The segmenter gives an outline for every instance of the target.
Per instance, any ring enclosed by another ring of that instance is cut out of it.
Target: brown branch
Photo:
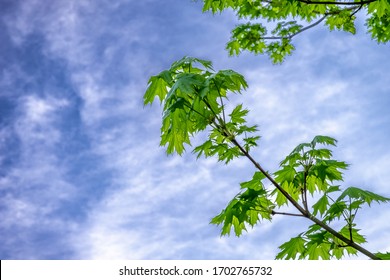
[[[283,212],[279,212],[272,210],[271,213],[273,215],[282,215],[293,216],[302,217],[306,217],[301,214],[289,213]]]
[[[302,192],[302,198],[305,210],[308,211],[310,210],[308,210],[307,193],[307,181],[306,183],[307,176],[307,172],[305,168],[304,175],[304,180],[303,184],[304,184]]]
[[[335,15],[340,13],[340,11],[329,11],[323,14],[325,15],[322,17],[317,21],[303,28],[295,33],[292,34],[287,36],[278,36],[262,37],[262,39],[267,40],[291,39],[297,35],[305,31],[314,27],[320,23],[324,20],[329,16],[331,15]],[[361,10],[364,5],[365,4],[377,1],[378,0],[368,0],[371,2],[363,1],[365,3],[359,2],[347,2],[353,4],[354,6],[358,6],[359,4],[359,7],[350,7],[343,9],[342,10],[342,11],[347,10],[352,10],[357,9],[349,16],[354,16],[355,14]],[[296,0],[301,2],[305,2],[307,0]],[[315,2],[311,2],[309,3],[313,3]]]
[[[255,161],[249,153],[239,144],[235,138],[231,139],[231,141],[234,145],[238,147],[240,150],[254,165],[274,186],[285,196],[288,201],[294,205],[294,206],[303,216],[307,217],[311,216],[309,214],[295,199],[285,190],[274,180],[272,176],[268,174],[268,172],[263,169],[259,163]]]
[[[306,4],[310,4],[329,5],[363,5],[371,3],[376,1],[378,0],[368,0],[356,2],[332,1],[319,1],[301,0],[295,0]]]
[[[312,28],[322,22],[326,17],[330,15],[331,14],[325,14],[324,16],[317,21],[312,24],[305,27],[295,33],[288,36],[278,36],[266,37],[262,37],[262,39],[269,40],[287,39],[291,39],[295,36],[311,28]]]
[[[378,260],[382,259],[378,257],[374,254],[357,244],[342,235],[326,224],[319,220],[315,217],[310,215],[309,219],[311,220],[315,223],[323,228],[330,233],[344,242],[348,246],[352,247],[370,258],[374,260]]]

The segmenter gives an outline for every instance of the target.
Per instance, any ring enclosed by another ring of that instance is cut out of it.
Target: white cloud
[[[110,259],[177,258],[205,258],[238,256],[244,258],[273,258],[279,241],[284,237],[290,237],[291,222],[284,227],[278,222],[258,226],[242,238],[218,238],[218,228],[208,225],[209,219],[219,211],[239,190],[238,182],[250,179],[252,168],[243,160],[226,167],[212,159],[195,161],[192,155],[165,158],[163,149],[158,147],[160,111],[157,106],[143,110],[141,99],[148,75],[158,72],[154,70],[179,57],[178,53],[197,54],[208,57],[217,57],[218,63],[225,65],[233,63],[242,69],[250,84],[249,92],[242,99],[232,98],[233,101],[244,102],[251,110],[250,120],[259,124],[263,139],[255,155],[271,169],[299,142],[308,141],[316,134],[327,134],[349,140],[348,144],[354,145],[352,138],[361,129],[365,117],[358,111],[365,106],[366,98],[354,94],[363,84],[356,72],[352,80],[348,76],[342,77],[337,69],[340,65],[322,67],[321,59],[326,59],[326,50],[331,49],[335,56],[344,53],[342,60],[357,66],[356,53],[350,51],[354,43],[345,44],[327,37],[326,46],[301,41],[296,59],[289,57],[284,66],[262,66],[263,59],[257,64],[251,55],[242,64],[239,59],[227,60],[220,41],[218,49],[212,40],[227,35],[231,17],[216,17],[204,22],[202,15],[187,27],[215,28],[218,34],[204,37],[191,33],[190,37],[199,36],[197,42],[168,32],[189,32],[174,26],[166,25],[167,34],[158,34],[149,30],[160,24],[147,20],[154,17],[143,13],[140,21],[129,19],[128,25],[116,20],[120,15],[116,13],[130,6],[120,6],[122,2],[56,1],[43,8],[41,1],[28,1],[23,4],[14,19],[9,18],[8,27],[15,43],[21,46],[30,34],[39,33],[44,37],[44,54],[50,59],[59,59],[65,62],[73,88],[81,101],[81,127],[88,139],[91,148],[88,152],[97,156],[95,167],[110,171],[109,183],[96,180],[96,188],[104,194],[89,201],[87,217],[83,223],[61,222],[60,218],[47,218],[63,200],[85,194],[81,185],[77,189],[65,179],[66,167],[55,152],[63,137],[63,132],[57,125],[57,116],[71,104],[65,98],[41,97],[32,93],[20,99],[22,113],[14,128],[21,141],[22,149],[21,165],[10,171],[7,177],[0,179],[1,187],[36,185],[37,190],[32,191],[33,197],[10,197],[6,224],[13,225],[12,211],[26,227],[51,224],[61,229],[72,226],[65,239],[74,246],[76,258]],[[362,176],[385,187],[388,162],[386,156],[374,162],[369,156],[365,159],[383,168],[357,169]],[[316,52],[323,52],[319,59],[311,61]],[[3,84],[9,84],[10,78],[4,77]],[[350,159],[358,159],[352,151]],[[168,19],[173,24],[177,17]],[[87,187],[93,197],[94,191]]]
[[[20,111],[20,115],[16,121],[13,129],[20,144],[18,149],[20,150],[18,163],[8,170],[9,172],[0,180],[0,187],[4,190],[10,190],[4,201],[5,213],[2,226],[7,227],[13,226],[30,227],[42,223],[44,218],[58,207],[58,204],[61,200],[68,199],[75,189],[64,178],[64,172],[58,164],[59,160],[53,152],[61,139],[61,133],[56,126],[56,118],[61,109],[68,106],[68,101],[61,99],[56,99],[51,97],[44,99],[32,94],[21,99]]]

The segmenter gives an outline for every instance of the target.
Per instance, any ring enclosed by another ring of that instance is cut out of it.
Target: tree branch
[[[240,149],[240,150],[254,165],[278,190],[285,196],[288,201],[292,203],[295,208],[301,213],[303,217],[305,217],[309,219],[330,233],[337,238],[344,242],[348,246],[352,247],[360,252],[365,255],[374,260],[381,260],[376,255],[367,250],[356,243],[350,240],[332,228],[325,223],[318,219],[307,211],[286,191],[274,180],[272,176],[268,174],[268,172],[263,169],[259,163],[255,161],[251,155],[240,145],[234,137],[231,140],[232,143]]]
[[[305,27],[295,33],[288,36],[280,36],[264,37],[261,39],[270,40],[287,39],[291,39],[295,36],[311,28],[312,28],[322,22],[326,17],[330,15],[331,14],[325,14],[324,16],[317,21],[312,24]]]
[[[308,218],[318,225],[320,226],[330,233],[344,242],[348,246],[352,247],[370,258],[374,260],[382,260],[374,254],[357,244],[342,235],[326,224],[319,220],[316,217],[312,216],[308,217]]]
[[[274,211],[272,209],[271,214],[274,215],[282,215],[293,216],[302,217],[306,217],[301,214],[289,213],[284,212],[280,212]]]
[[[255,161],[251,155],[239,144],[235,138],[234,138],[230,140],[234,145],[238,147],[240,150],[254,165],[274,186],[285,196],[288,201],[294,205],[294,206],[303,216],[308,217],[310,216],[308,212],[285,190],[274,180],[272,176],[268,174],[268,172],[263,169],[259,163]]]
[[[378,0],[365,0],[358,2],[353,2],[335,1],[320,1],[302,0],[295,0],[306,4],[310,4],[329,5],[342,5],[340,6],[347,5],[363,5],[371,3],[376,1]]]
[[[330,12],[331,11],[324,13],[324,16],[322,17],[317,21],[303,28],[295,33],[292,34],[287,36],[278,36],[262,37],[262,39],[267,40],[291,39],[297,35],[305,31],[314,27],[320,23],[328,17],[328,16],[338,14],[340,13],[340,11],[336,11]],[[359,7],[349,7],[342,10],[352,10],[356,8],[356,10],[349,16],[353,16],[363,8],[364,4],[365,4],[377,1],[378,0],[369,0],[369,2],[365,1],[361,2],[347,2],[352,4],[355,6],[359,5]],[[306,2],[306,0],[296,0],[302,2]],[[315,2],[311,2],[309,3],[313,3]]]
[[[308,210],[307,195],[307,181],[306,183],[307,176],[307,172],[305,167],[304,176],[304,180],[303,184],[304,184],[302,192],[302,198],[304,207],[307,212],[310,210]]]

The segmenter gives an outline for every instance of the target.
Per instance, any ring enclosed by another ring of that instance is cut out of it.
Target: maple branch
[[[328,17],[328,16],[338,14],[341,12],[339,11],[334,11],[330,12],[331,11],[324,13],[324,16],[322,17],[317,21],[305,27],[304,27],[295,33],[292,34],[287,36],[278,36],[262,37],[262,39],[267,40],[291,39],[297,35],[305,31],[314,27],[320,23]],[[353,16],[361,10],[366,2],[363,3],[359,2],[349,2],[355,6],[359,5],[359,7],[351,7],[343,9],[341,10],[351,10],[349,11],[356,9],[350,16],[351,17]],[[296,0],[301,2],[305,2],[307,0]],[[368,0],[371,1],[367,3],[378,1],[376,0]],[[309,3],[313,3],[315,2],[311,2]]]
[[[337,238],[344,242],[348,246],[352,247],[363,254],[374,260],[378,260],[382,259],[359,245],[338,232],[329,226],[325,223],[318,219],[308,211],[301,206],[291,195],[278,184],[268,172],[263,169],[259,163],[255,161],[253,157],[240,145],[234,137],[230,141],[236,146],[238,147],[245,157],[247,157],[262,174],[283,194],[289,202],[291,202],[296,209],[303,215],[300,215],[309,219],[330,233]],[[293,216],[298,216],[301,214],[293,214]]]
[[[378,0],[368,0],[356,2],[332,1],[320,1],[302,0],[295,0],[306,4],[310,4],[329,5],[363,5],[371,3],[376,1]]]
[[[263,212],[270,213],[272,215],[284,215],[289,216],[304,217],[306,217],[301,214],[291,213],[284,212],[280,212],[272,210],[270,211],[267,209],[261,209],[251,208],[249,209],[255,211],[259,212]]]
[[[234,138],[230,140],[233,144],[239,148],[240,150],[254,165],[272,184],[285,196],[288,201],[294,205],[294,206],[303,216],[308,217],[310,216],[308,212],[293,198],[290,194],[279,185],[267,171],[263,169],[259,163],[255,161],[255,159],[240,145],[235,138]]]
[[[346,243],[346,246],[348,246],[352,247],[370,258],[374,260],[382,260],[374,254],[362,247],[356,243],[350,240],[336,231],[332,228],[315,217],[313,216],[308,217],[308,218],[318,225],[333,235],[341,240]]]
[[[306,211],[310,211],[308,210],[307,195],[307,181],[306,183],[307,176],[307,172],[305,169],[304,174],[304,183],[303,181],[304,185],[302,191],[302,198],[304,206]]]
[[[312,28],[322,22],[326,17],[330,15],[331,14],[325,14],[324,16],[317,21],[312,24],[305,27],[295,33],[292,34],[288,36],[280,36],[264,37],[261,39],[269,40],[286,39],[291,39],[295,36],[311,28]]]
[[[301,214],[289,213],[283,212],[279,212],[272,210],[271,213],[273,215],[278,215],[276,214],[281,215],[294,216],[301,217],[305,217],[305,216]]]

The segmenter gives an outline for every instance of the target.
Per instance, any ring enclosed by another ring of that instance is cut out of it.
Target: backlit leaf
[[[149,80],[148,87],[145,93],[144,98],[144,105],[148,104],[153,102],[155,97],[158,96],[161,102],[162,102],[166,95],[168,91],[168,87],[167,89],[168,84],[166,82],[161,76],[157,75],[158,76],[152,76]]]
[[[291,182],[293,181],[296,174],[296,170],[291,166],[285,166],[280,170],[276,171],[274,174],[276,175],[275,180],[280,183],[287,182]]]
[[[345,197],[349,197],[353,199],[359,199],[365,202],[369,205],[370,205],[372,201],[380,203],[381,202],[389,202],[390,198],[387,198],[379,195],[372,192],[363,190],[355,187],[350,187],[343,191],[343,192],[336,201],[342,201]]]
[[[231,120],[233,123],[237,123],[241,124],[246,122],[247,121],[243,118],[248,114],[249,111],[245,109],[242,109],[242,104],[241,104],[237,106],[236,106],[230,114]]]
[[[276,259],[287,259],[285,260],[291,259],[295,259],[300,255],[304,253],[305,249],[305,242],[303,238],[299,235],[298,237],[292,238],[287,242],[283,243],[279,248],[282,250],[276,255]]]
[[[379,252],[375,254],[377,256],[383,260],[390,260],[390,252],[383,253]]]
[[[327,136],[326,136],[319,135],[315,136],[311,142],[311,143],[314,148],[317,144],[321,144],[330,145],[336,146],[337,140],[331,137]]]
[[[313,215],[317,215],[318,211],[322,216],[324,214],[328,207],[329,202],[328,201],[327,195],[323,195],[312,207],[313,207]]]

